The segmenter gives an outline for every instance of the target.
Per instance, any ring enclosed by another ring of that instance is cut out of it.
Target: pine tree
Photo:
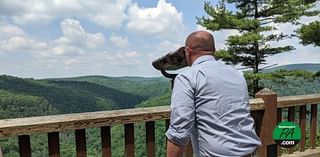
[[[308,45],[313,44],[315,46],[320,46],[320,21],[315,21],[306,25],[302,25],[302,27],[301,28],[297,30],[298,36],[301,40],[301,43],[304,45]]]
[[[277,29],[274,24],[279,23],[291,23],[295,25],[299,24],[298,19],[302,16],[314,16],[320,13],[316,10],[309,11],[311,10],[309,9],[315,6],[316,0],[226,0],[220,0],[217,6],[215,7],[208,2],[204,3],[204,9],[209,16],[207,17],[198,18],[198,24],[199,24],[211,31],[228,30],[232,29],[239,31],[239,35],[235,35],[229,36],[226,42],[227,48],[216,53],[216,57],[221,58],[229,64],[240,65],[252,69],[253,73],[256,74],[260,71],[259,66],[266,63],[266,57],[289,51],[294,50],[294,47],[290,45],[286,45],[279,47],[272,47],[269,42],[282,40],[291,37],[291,35],[280,33],[271,33]],[[256,93],[259,89],[259,84],[258,79],[254,79],[252,83],[252,94]],[[236,7],[236,11],[231,11],[226,8],[226,3],[235,4]]]

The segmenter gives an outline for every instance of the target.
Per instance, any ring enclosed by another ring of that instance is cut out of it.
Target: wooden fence
[[[50,157],[60,157],[60,146],[59,133],[68,130],[74,130],[75,134],[76,152],[76,157],[87,157],[86,142],[86,128],[100,128],[101,136],[102,157],[112,157],[111,140],[111,127],[115,125],[124,125],[125,135],[125,157],[133,157],[135,153],[134,136],[134,124],[144,122],[146,130],[146,153],[148,157],[155,157],[155,121],[165,120],[168,127],[169,121],[170,110],[168,106],[161,107],[155,107],[106,111],[71,114],[47,116],[0,120],[0,138],[5,137],[18,136],[19,149],[20,153],[20,157],[31,157],[31,152],[30,135],[38,133],[47,133],[48,141],[48,149]],[[280,149],[272,138],[272,133],[277,123],[287,120],[297,122],[300,126],[302,133],[302,138],[299,144],[299,150],[303,154],[311,154],[307,156],[320,156],[320,150],[316,148],[317,126],[317,104],[320,104],[320,94],[278,97],[275,92],[265,89],[256,94],[256,99],[250,99],[251,113],[255,121],[256,131],[262,142],[262,146],[256,151],[255,156],[266,157],[271,157],[280,156]],[[186,150],[185,156],[192,157],[192,147],[189,145]],[[306,140],[306,127],[310,128],[310,138]],[[292,154],[294,150],[289,148],[285,153]],[[310,141],[309,145],[310,147],[306,149],[306,141]],[[286,111],[288,113],[286,118],[283,114]],[[310,122],[306,122],[309,116]],[[2,156],[0,148],[0,157]]]

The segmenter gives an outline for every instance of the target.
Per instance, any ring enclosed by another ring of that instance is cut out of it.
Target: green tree
[[[301,43],[304,45],[308,45],[313,44],[315,46],[320,46],[320,21],[315,21],[306,25],[302,25],[300,29],[297,30],[298,37],[301,39]]]
[[[302,16],[313,16],[318,14],[317,10],[310,11],[310,8],[314,7],[316,0],[226,0],[220,0],[217,6],[213,6],[208,1],[204,5],[204,9],[209,17],[204,17],[198,18],[198,23],[209,30],[213,31],[228,30],[238,30],[240,34],[229,36],[226,42],[227,48],[216,53],[216,58],[221,58],[229,64],[240,65],[253,70],[253,74],[257,74],[260,70],[259,66],[266,63],[266,57],[277,54],[293,50],[295,48],[290,45],[286,45],[279,47],[272,47],[269,42],[282,40],[291,36],[283,33],[275,33],[276,28],[274,24],[285,23],[299,24],[298,19]],[[257,78],[252,81],[252,89],[251,93],[252,95],[259,90],[259,82]],[[228,10],[225,3],[235,4],[236,8],[236,11]]]
[[[320,71],[319,71],[315,73],[315,77],[320,77]]]

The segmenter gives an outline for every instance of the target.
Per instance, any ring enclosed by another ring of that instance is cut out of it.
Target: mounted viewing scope
[[[175,51],[167,53],[167,54],[153,61],[152,64],[155,69],[160,70],[162,74],[166,77],[173,79],[174,79],[177,74],[170,74],[165,71],[168,70],[177,70],[182,68],[188,66],[185,56],[185,52],[184,51],[185,47],[181,47]]]

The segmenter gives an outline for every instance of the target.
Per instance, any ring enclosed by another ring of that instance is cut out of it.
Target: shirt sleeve
[[[170,123],[169,128],[166,133],[167,138],[172,142],[180,146],[186,146],[190,140],[190,136],[194,128],[195,113],[194,96],[194,91],[189,80],[184,76],[180,75],[178,75],[175,80],[174,83],[174,87],[172,92],[171,103],[171,108]]]

